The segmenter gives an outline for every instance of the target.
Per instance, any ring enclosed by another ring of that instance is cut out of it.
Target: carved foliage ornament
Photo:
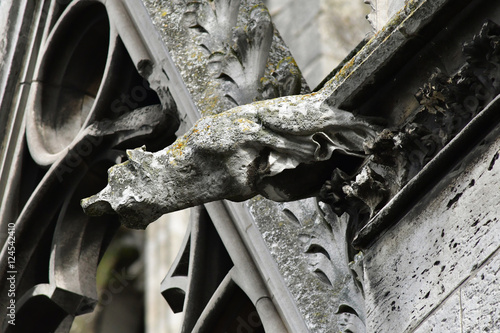
[[[189,1],[166,2],[161,5],[162,10],[154,20],[161,22],[161,26],[168,26],[167,37],[163,39],[174,59],[195,104],[198,109],[196,114],[211,115],[225,111],[239,105],[250,103],[254,101],[307,92],[307,87],[296,64],[272,23],[269,13],[260,0],[199,0]],[[145,3],[152,13],[157,13],[159,6],[152,1],[146,0]],[[189,128],[195,123],[186,124]]]
[[[383,131],[374,138],[377,127],[360,118],[327,105],[325,98],[329,93],[330,86],[315,94],[273,100],[236,108],[218,116],[201,120],[192,130],[170,147],[160,152],[152,154],[138,150],[129,152],[130,162],[110,170],[110,185],[98,195],[83,201],[83,206],[89,214],[97,215],[107,212],[117,211],[124,221],[130,220],[130,227],[141,228],[163,213],[208,201],[221,199],[244,200],[258,193],[274,200],[291,200],[318,194],[317,184],[313,184],[308,191],[301,185],[294,187],[283,180],[293,174],[306,177],[303,166],[329,161],[334,151],[342,152],[344,167],[334,167],[333,175],[322,191],[322,196],[334,201],[334,210],[340,215],[345,211],[372,216],[448,142],[498,91],[497,34],[495,25],[490,21],[464,50],[468,63],[451,78],[438,71],[415,96],[422,106],[400,129]],[[245,36],[235,27],[229,35],[235,43],[231,44],[215,32],[214,23],[230,27],[235,20],[217,18],[212,6],[222,6],[220,10],[229,12],[234,11],[232,2],[193,2],[184,16],[188,26],[200,33],[198,44],[209,53],[216,79],[231,85],[221,89],[228,98],[238,104],[242,100],[250,100],[244,89],[232,89],[242,86],[254,91],[241,69],[254,68],[251,75],[263,75],[262,67],[264,62],[259,60],[260,65],[248,66],[252,45],[258,45],[266,54],[268,29],[266,12],[258,5],[250,14],[249,29],[245,30]],[[163,200],[157,196],[134,193],[135,189],[151,182],[158,175],[168,186]],[[116,184],[123,176],[136,183],[133,192]],[[372,157],[360,172],[355,171],[364,162],[364,148]],[[139,216],[135,213],[140,206],[147,207]],[[143,172],[143,159],[151,169]],[[192,196],[196,189],[203,189],[199,196]],[[356,162],[344,156],[359,157]],[[205,162],[203,170],[199,170],[201,161]],[[212,160],[206,156],[219,156]]]
[[[422,107],[398,130],[385,130],[377,134],[378,127],[359,117],[327,105],[325,100],[329,93],[330,86],[315,94],[282,98],[241,106],[215,116],[202,118],[184,137],[179,139],[171,146],[157,153],[148,153],[142,148],[128,152],[130,161],[110,169],[109,185],[97,195],[83,201],[83,205],[88,213],[95,214],[117,212],[128,227],[142,228],[163,213],[201,203],[221,199],[243,200],[258,193],[277,201],[287,201],[317,194],[323,180],[315,184],[308,193],[300,182],[289,183],[289,178],[299,179],[325,161],[329,171],[334,170],[332,179],[323,189],[333,202],[334,212],[340,215],[346,210],[351,217],[344,216],[341,223],[337,221],[335,227],[317,235],[312,232],[306,252],[333,255],[343,243],[346,247],[340,257],[354,260],[341,271],[353,273],[360,289],[351,289],[351,303],[338,310],[343,314],[354,312],[352,325],[364,326],[355,322],[364,316],[358,299],[354,294],[362,291],[360,261],[348,244],[352,241],[353,230],[357,230],[434,155],[497,93],[495,65],[497,35],[495,26],[488,22],[472,43],[465,45],[468,63],[455,76],[448,78],[436,73],[416,96]],[[324,264],[314,272],[326,283],[331,284],[342,260],[331,260],[331,270]],[[482,91],[488,92],[482,101],[471,106],[468,95],[463,93],[472,88],[476,94]],[[369,161],[359,170],[365,159],[364,148],[371,154]],[[484,52],[475,53],[480,48],[491,54],[484,60]]]
[[[377,135],[378,128],[364,119],[325,103],[331,91],[328,85],[318,93],[259,102],[254,101],[306,90],[295,63],[273,42],[279,38],[269,22],[269,15],[262,6],[248,7],[244,15],[235,14],[240,1],[182,1],[184,22],[208,60],[208,70],[215,79],[208,86],[198,85],[203,92],[191,95],[202,113],[212,115],[201,120],[187,133],[167,148],[153,154],[140,149],[128,151],[129,161],[109,169],[110,183],[101,193],[82,202],[87,211],[94,214],[116,211],[128,226],[141,229],[162,213],[221,198],[241,200],[259,193],[278,201],[316,195],[325,180],[332,178],[326,189],[338,215],[346,210],[354,216],[353,220],[330,218],[336,225],[324,226],[325,232],[308,238],[306,252],[311,255],[319,253],[356,259],[343,245],[351,239],[349,232],[357,228],[356,210],[371,215],[499,91],[498,27],[489,22],[465,49],[469,64],[451,78],[438,72],[416,96],[422,107],[402,130],[387,130]],[[28,77],[24,82],[33,82],[29,100],[32,112],[28,115],[27,140],[32,159],[27,167],[43,176],[15,222],[20,255],[16,264],[22,284],[18,306],[20,319],[24,307],[43,299],[46,306],[40,317],[51,318],[53,327],[71,324],[73,316],[90,311],[96,301],[94,277],[98,259],[116,225],[105,220],[98,227],[82,214],[74,199],[96,192],[94,175],[123,157],[117,149],[146,142],[150,149],[160,142],[171,142],[177,123],[177,103],[189,110],[191,100],[176,89],[182,84],[168,68],[168,57],[158,59],[155,47],[140,45],[134,27],[141,27],[131,13],[130,1],[72,1],[68,6],[51,6],[52,28],[41,50],[35,77]],[[332,286],[338,264],[331,261],[331,269],[321,260],[314,272]],[[358,295],[350,305],[341,304],[338,311],[345,316],[353,311],[363,319]],[[51,261],[47,272],[35,272],[30,258]],[[359,259],[349,265],[343,260],[343,271],[359,271]],[[370,139],[369,152],[372,156],[365,168],[358,172],[366,157],[364,149]],[[212,104],[210,98],[221,92],[224,102]],[[252,102],[217,115],[220,110]],[[137,75],[137,71],[147,78],[153,89]],[[77,261],[79,271],[76,279],[73,270]],[[238,28],[241,20],[248,29]],[[67,38],[66,30],[77,35]],[[61,46],[66,56],[59,58]],[[98,59],[96,67],[88,59]],[[36,221],[36,231],[28,221]],[[225,30],[214,29],[219,25]]]
[[[384,204],[452,139],[462,130],[464,126],[500,93],[500,47],[500,27],[488,20],[471,42],[465,43],[463,49],[466,63],[456,74],[449,76],[437,70],[418,91],[415,97],[421,105],[400,129],[386,129],[379,133],[374,141],[366,142],[366,149],[371,155],[362,169],[354,177],[336,171],[322,189],[321,198],[327,205],[318,206],[318,211],[325,223],[319,223],[313,227],[305,230],[298,240],[304,241],[305,245],[304,251],[314,272],[320,280],[334,288],[338,283],[339,276],[352,274],[352,279],[344,278],[342,286],[348,291],[348,297],[342,296],[340,306],[342,316],[338,326],[353,332],[364,332],[363,279],[363,254],[355,250],[351,244],[355,235]],[[358,288],[352,288],[352,281],[356,282]]]
[[[487,21],[472,41],[464,44],[463,51],[466,62],[454,75],[447,75],[437,68],[435,72],[414,96],[421,106],[399,127],[381,131],[374,140],[366,142],[365,148],[370,157],[360,172],[353,179],[334,172],[330,181],[322,189],[322,199],[333,204],[335,210],[340,214],[344,211],[357,214],[366,212],[369,217],[373,216],[451,140],[461,131],[466,124],[500,93],[500,27],[491,21]]]

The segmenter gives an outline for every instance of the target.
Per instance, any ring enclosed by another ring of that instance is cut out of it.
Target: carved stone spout
[[[123,224],[132,228],[143,228],[163,214],[208,202],[223,199],[240,201],[259,194],[276,201],[288,201],[316,195],[325,181],[330,178],[332,171],[337,168],[348,175],[356,172],[364,160],[363,143],[375,136],[375,128],[365,120],[345,111],[329,106],[326,101],[326,94],[319,92],[314,94],[281,98],[240,106],[220,114],[200,119],[191,130],[168,147],[155,153],[147,152],[144,147],[127,151],[129,160],[108,170],[108,185],[99,193],[82,201],[82,206],[88,215],[99,215],[106,213],[117,213],[121,218]]]

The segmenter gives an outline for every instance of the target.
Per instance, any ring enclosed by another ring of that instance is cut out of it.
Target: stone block
[[[482,267],[478,268],[477,272],[462,284],[436,311],[426,318],[414,332],[416,333],[439,332],[460,332],[464,333],[479,332],[496,332],[500,327],[500,255],[497,251]]]
[[[483,267],[477,273],[472,279],[462,287],[461,294],[463,333],[482,332],[496,332],[500,331],[500,254],[497,252],[495,256]]]
[[[444,179],[394,227],[379,239],[365,254],[365,288],[368,331],[407,332],[412,330],[444,301],[490,257],[500,247],[500,210],[500,164],[497,160],[500,148],[500,139],[484,140],[469,156]],[[480,313],[490,311],[490,305],[480,304],[481,295],[475,301],[471,294],[471,308]]]
[[[446,300],[440,308],[436,310],[437,311],[428,317],[413,333],[449,332],[461,332],[461,319],[460,296],[460,292],[455,292],[450,298]]]

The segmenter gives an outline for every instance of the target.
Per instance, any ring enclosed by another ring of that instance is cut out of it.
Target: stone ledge
[[[353,243],[356,248],[363,249],[367,248],[383,233],[388,229],[398,223],[401,218],[414,206],[447,174],[482,140],[487,136],[500,121],[500,94],[480,113],[441,151],[420,172],[420,173],[407,183],[403,188],[378,214],[373,217],[365,227],[360,230]]]
[[[442,17],[449,17],[462,11],[470,2],[466,1],[432,0],[414,0],[408,2],[393,18],[389,23],[364,45],[356,55],[347,61],[344,66],[329,75],[334,77],[324,85],[331,85],[333,92],[329,99],[329,103],[343,109],[351,110],[357,108],[368,92],[374,90],[374,84],[380,85],[384,81],[384,77],[393,77],[400,66],[408,61],[408,56],[413,55],[415,51],[421,49],[447,21]],[[432,28],[429,23],[433,24]],[[395,61],[398,56],[399,60]]]
[[[367,325],[369,332],[412,332],[446,304],[458,290],[480,289],[470,283],[482,277],[483,268],[491,266],[492,258],[497,258],[500,245],[498,235],[500,230],[498,206],[500,201],[498,193],[499,183],[499,167],[498,158],[500,146],[497,129],[480,143],[468,157],[450,172],[391,229],[382,236],[365,252],[364,267],[364,283],[366,299]],[[488,305],[498,292],[498,286],[488,288],[488,294],[476,293],[477,297],[473,299],[474,292],[467,291],[471,299],[467,312],[471,319],[481,313],[491,313]]]

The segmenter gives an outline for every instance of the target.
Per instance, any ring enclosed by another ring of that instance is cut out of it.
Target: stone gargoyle
[[[317,195],[321,187],[331,176],[333,170],[352,175],[359,169],[365,159],[364,143],[374,138],[378,129],[366,119],[328,105],[328,92],[320,91],[312,94],[284,97],[240,106],[219,114],[202,118],[186,134],[164,149],[154,153],[145,151],[143,147],[127,151],[128,161],[111,167],[108,172],[108,185],[98,194],[82,200],[81,204],[87,214],[95,216],[107,213],[118,213],[124,226],[139,229],[144,228],[163,214],[208,202],[224,199],[242,201],[259,194],[276,201],[289,201]]]

